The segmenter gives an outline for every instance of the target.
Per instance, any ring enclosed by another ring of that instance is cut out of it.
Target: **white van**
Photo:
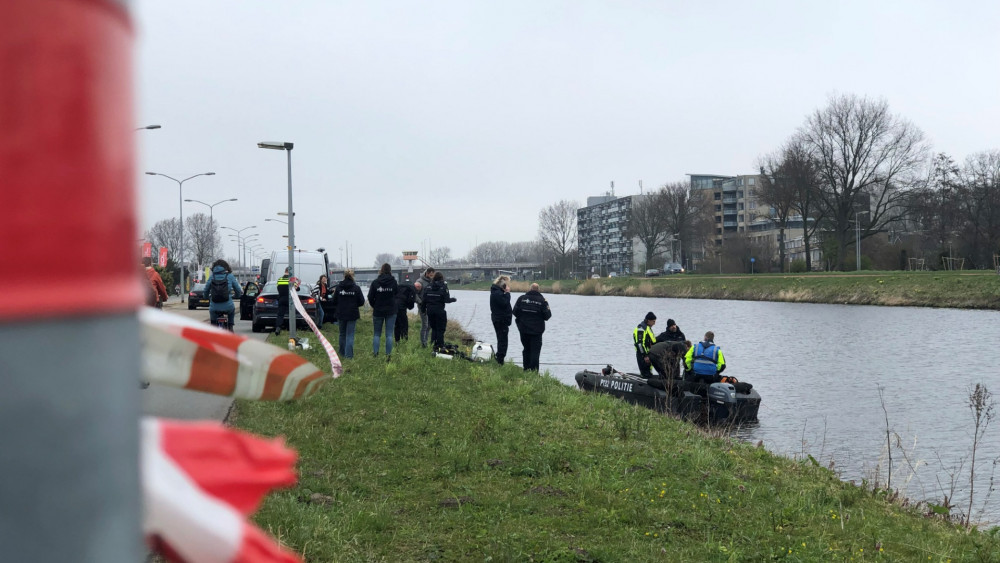
[[[329,267],[327,253],[319,251],[295,250],[294,276],[300,280],[302,285],[311,289],[321,275],[328,275]],[[288,263],[288,250],[272,251],[266,282],[275,281],[283,275]]]

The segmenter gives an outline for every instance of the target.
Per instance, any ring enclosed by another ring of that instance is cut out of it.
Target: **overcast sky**
[[[685,178],[687,173],[753,174],[758,156],[775,149],[833,93],[849,93],[886,98],[892,110],[920,126],[934,146],[961,161],[971,153],[999,148],[1000,2],[742,1],[725,2],[467,1],[380,1],[138,0],[134,10],[136,28],[137,126],[156,123],[163,129],[139,132],[139,168],[181,177],[211,170],[218,174],[185,182],[184,197],[210,202],[239,197],[214,209],[221,225],[238,229],[256,224],[260,243],[268,250],[283,248],[284,224],[263,221],[287,209],[286,157],[282,152],[257,149],[257,141],[291,141],[297,245],[301,248],[325,247],[337,263],[347,242],[353,249],[353,266],[370,267],[377,253],[448,246],[453,257],[464,257],[477,242],[535,240],[539,210],[564,198],[584,205],[588,196],[603,194],[614,180],[616,195],[627,195]],[[178,185],[163,178],[140,175],[141,228],[178,214]],[[207,207],[185,203],[184,215],[207,211]],[[224,234],[226,256],[235,256],[237,247]]]

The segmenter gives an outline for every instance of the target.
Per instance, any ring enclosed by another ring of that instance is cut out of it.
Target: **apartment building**
[[[711,201],[714,223],[714,239],[716,247],[722,245],[725,238],[735,234],[746,233],[753,238],[772,236],[769,232],[771,223],[771,209],[758,201],[756,190],[759,185],[759,175],[742,175],[732,176],[692,174],[690,178],[692,194]]]
[[[618,197],[609,192],[605,196],[587,197],[587,206],[577,210],[577,225],[579,258],[588,275],[595,274],[606,276],[613,272],[619,274],[628,274],[636,270],[634,247],[634,241],[627,236],[632,207],[635,199],[644,196],[636,195]]]

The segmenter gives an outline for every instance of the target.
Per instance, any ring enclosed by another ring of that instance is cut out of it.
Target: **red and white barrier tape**
[[[144,306],[139,313],[142,330],[142,360],[144,381],[237,398],[281,401],[294,399],[314,393],[330,376],[297,354],[263,342],[234,334],[182,316]],[[339,361],[335,364],[336,376],[342,371]]]
[[[148,418],[142,420],[141,467],[145,513],[143,529],[153,546],[170,560],[191,563],[300,563],[301,559],[280,546],[245,518],[257,509],[264,496],[273,488],[292,486],[296,480],[294,469],[296,454],[284,446],[281,439],[268,440],[233,430],[215,422],[185,422]]]
[[[303,317],[321,344],[328,356],[333,374],[332,377],[337,379],[343,372],[343,368],[340,360],[334,348],[324,336],[316,325],[311,317],[306,311],[296,291],[290,291],[289,293],[294,303],[296,311]],[[316,306],[321,307],[322,305],[317,299]]]

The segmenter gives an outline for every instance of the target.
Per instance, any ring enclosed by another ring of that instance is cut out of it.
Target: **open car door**
[[[260,291],[259,287],[256,283],[251,281],[246,284],[243,291],[243,295],[240,299],[240,320],[252,320],[253,314],[253,308],[256,298]]]

